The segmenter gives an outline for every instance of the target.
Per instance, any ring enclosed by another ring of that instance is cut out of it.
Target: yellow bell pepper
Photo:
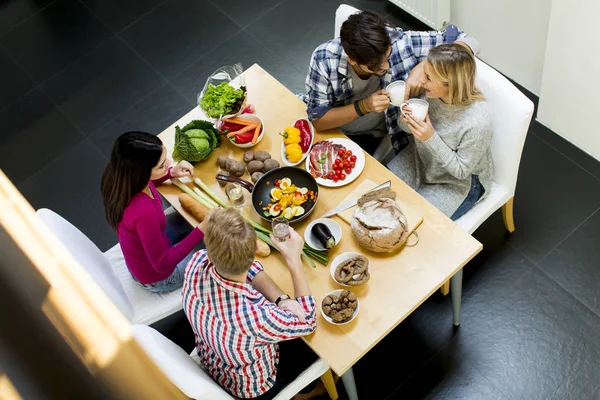
[[[285,145],[294,144],[300,143],[301,138],[301,134],[299,130],[297,128],[293,127],[286,127],[283,134],[281,134],[284,138],[284,143]]]
[[[288,160],[293,163],[300,161],[303,155],[302,150],[299,144],[295,143],[291,144],[289,144],[285,147]]]

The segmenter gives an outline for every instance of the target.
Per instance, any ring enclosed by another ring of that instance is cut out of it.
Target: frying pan
[[[294,217],[290,220],[290,224],[303,220],[313,211],[318,200],[318,186],[314,177],[308,172],[299,168],[286,166],[273,169],[261,176],[258,181],[254,184],[239,178],[231,176],[217,175],[215,179],[225,182],[239,183],[243,187],[251,193],[252,203],[255,210],[262,219],[271,222],[274,217],[265,217],[263,208],[267,206],[271,201],[270,192],[275,186],[274,181],[289,178],[293,184],[300,188],[305,187],[309,190],[311,190],[317,195],[314,201],[310,199],[301,205],[306,210],[302,216]]]

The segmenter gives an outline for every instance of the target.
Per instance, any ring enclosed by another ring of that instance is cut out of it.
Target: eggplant
[[[323,247],[327,249],[331,249],[335,244],[335,239],[329,228],[325,224],[321,223],[318,223],[313,226],[311,230],[311,234],[320,242]]]

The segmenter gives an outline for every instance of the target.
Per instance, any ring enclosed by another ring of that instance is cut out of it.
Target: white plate
[[[304,234],[305,242],[312,248],[316,250],[320,250],[324,251],[329,250],[322,246],[320,242],[313,236],[311,232],[314,225],[318,223],[322,223],[328,227],[332,234],[335,240],[335,246],[340,242],[342,235],[342,230],[340,225],[335,221],[331,219],[327,218],[321,218],[313,221],[305,228]]]
[[[336,182],[332,180],[320,178],[316,178],[317,183],[322,186],[331,187],[338,187],[346,185],[354,181],[363,171],[365,164],[365,157],[364,152],[361,147],[349,139],[341,138],[332,138],[327,140],[335,144],[343,145],[347,150],[351,150],[352,152],[357,158],[354,169],[353,169],[351,174],[347,175],[345,180]],[[305,169],[310,172],[310,151],[309,156],[306,158]],[[314,145],[311,151],[314,149]]]
[[[260,134],[258,138],[256,144],[251,142],[243,144],[237,144],[229,138],[225,136],[222,140],[227,140],[233,145],[240,148],[249,148],[257,145],[262,139],[264,135],[265,131],[265,127],[263,121],[260,117],[255,114],[242,114],[236,117],[238,118],[251,121],[259,123],[262,125]]]
[[[334,325],[344,325],[349,323],[355,319],[359,312],[360,306],[360,302],[357,297],[357,307],[354,311],[352,317],[348,320],[344,322],[339,323],[333,322],[333,320],[323,312],[322,305],[322,299],[319,307],[322,314],[325,319],[330,323]],[[337,289],[339,290],[334,290],[328,293],[324,296],[324,298],[330,295],[332,295],[339,296],[344,289]]]
[[[281,158],[284,164],[288,166],[295,166],[303,162],[306,158],[310,152],[310,150],[314,141],[315,136],[313,124],[305,118],[301,118],[301,119],[296,120],[292,126],[294,126],[298,120],[304,119],[308,122],[311,134],[311,141],[309,146],[309,150],[303,154],[302,158],[297,162],[296,163],[292,163],[287,160],[286,152],[285,151],[285,146],[283,142],[283,138],[282,137],[281,150]]]
[[[343,262],[353,257],[360,256],[365,256],[361,254],[354,252],[346,252],[341,254],[340,254],[331,262],[330,267],[330,275],[335,282],[342,286],[349,287],[358,287],[355,285],[347,285],[343,283],[339,282],[335,279],[335,271],[338,265]]]

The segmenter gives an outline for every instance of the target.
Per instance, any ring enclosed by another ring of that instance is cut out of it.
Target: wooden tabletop
[[[411,313],[482,249],[482,245],[374,159],[366,153],[366,165],[361,175],[351,184],[337,188],[320,187],[319,200],[315,210],[306,220],[292,226],[303,236],[305,228],[310,222],[336,206],[365,178],[380,183],[391,180],[393,189],[402,201],[419,210],[425,220],[417,230],[421,241],[415,247],[402,249],[394,254],[377,254],[362,250],[354,239],[349,225],[339,218],[334,216],[343,229],[342,241],[328,253],[330,262],[341,252],[352,251],[361,252],[369,258],[371,278],[366,284],[352,289],[358,296],[360,303],[360,313],[350,324],[338,326],[328,323],[318,310],[318,326],[315,333],[305,338],[308,345],[327,362],[336,374],[341,375]],[[255,64],[243,73],[248,92],[248,102],[254,105],[265,126],[265,137],[252,150],[265,150],[281,163],[280,149],[281,137],[277,134],[299,118],[306,117],[306,106],[291,92],[259,66]],[[225,199],[227,198],[215,180],[217,157],[223,154],[241,160],[244,150],[231,145],[226,138],[208,160],[196,164],[195,174]],[[342,288],[330,277],[329,266],[318,264],[314,270],[304,261],[305,269],[312,292],[319,304],[328,292]],[[286,293],[293,294],[292,283],[284,261],[276,250],[268,257],[260,260],[271,277]],[[173,147],[175,125],[183,126],[192,119],[206,119],[200,109],[197,107],[159,135],[170,155]],[[198,222],[183,210],[178,201],[179,189],[168,183],[159,187],[159,191],[193,226]],[[315,142],[331,137],[346,137],[336,129],[316,134]],[[257,221],[262,221],[252,208],[249,195],[244,213]],[[249,179],[247,174],[242,178]]]

